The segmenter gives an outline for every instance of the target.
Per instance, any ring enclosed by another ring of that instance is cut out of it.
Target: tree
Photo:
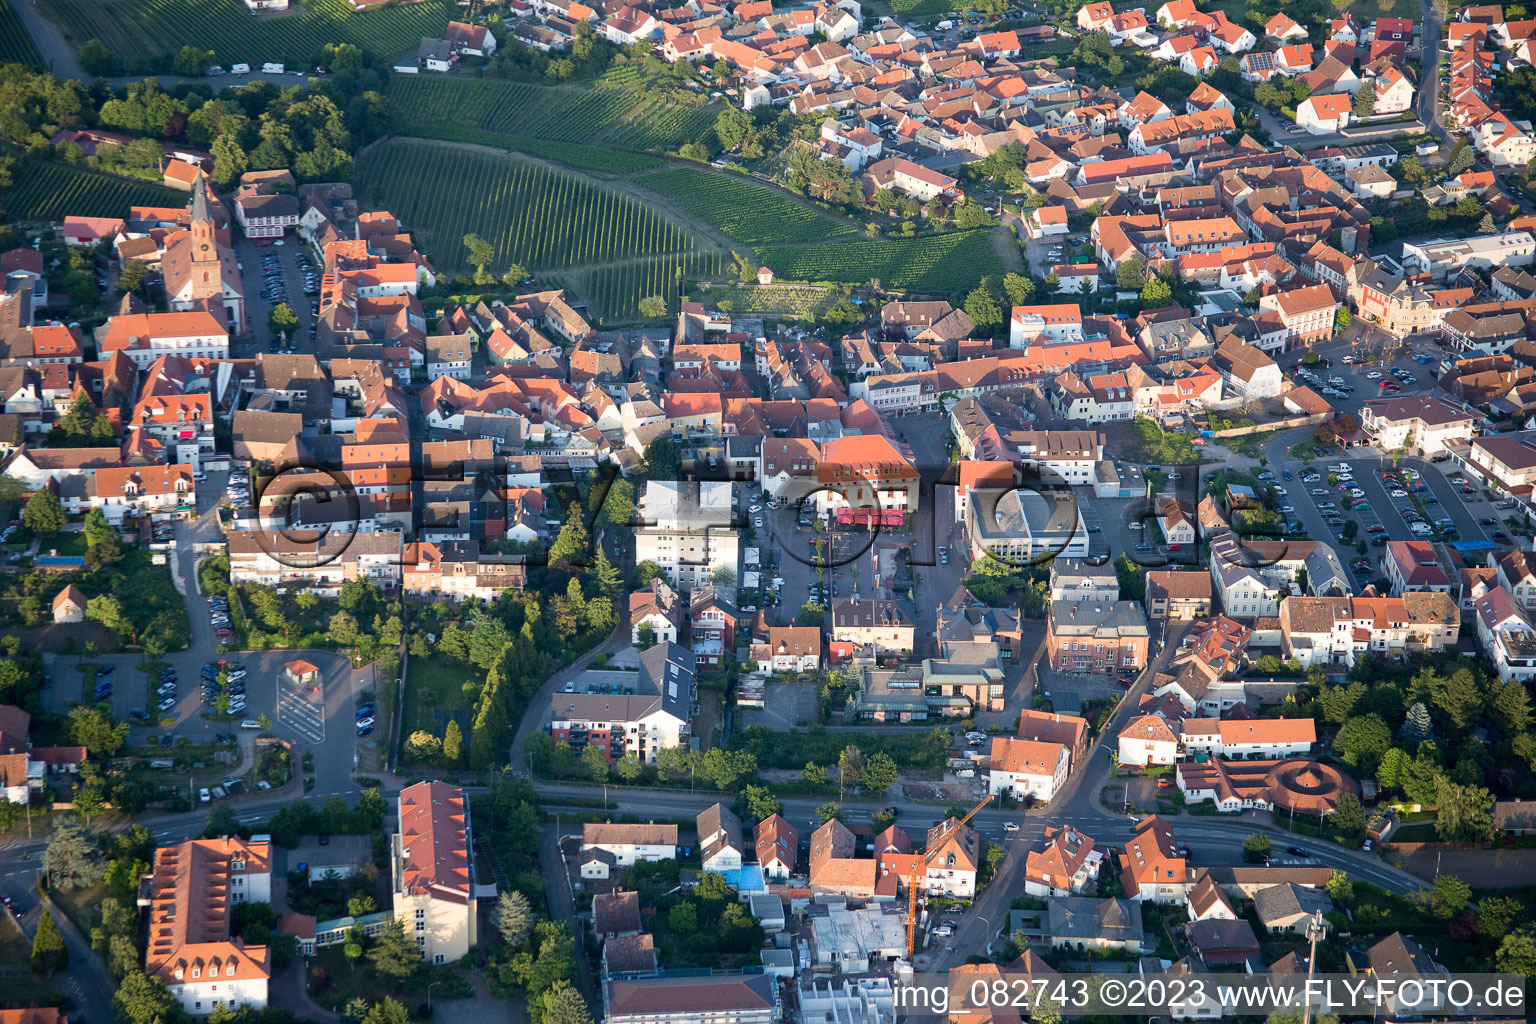
[[[561,979],[538,996],[543,1012],[538,1016],[542,1024],[592,1024],[592,1018],[583,998],[568,982]]]
[[[828,821],[834,819],[842,820],[843,813],[839,805],[834,802],[828,802],[818,807],[816,811],[816,817],[819,824],[824,824]]]
[[[1337,800],[1335,809],[1329,817],[1334,827],[1347,836],[1357,840],[1364,833],[1368,822],[1367,815],[1358,797],[1352,793],[1341,793]]]
[[[1122,291],[1139,292],[1146,283],[1146,276],[1145,263],[1139,259],[1132,258],[1121,261],[1117,269],[1117,285]]]
[[[495,922],[497,930],[503,942],[514,949],[519,949],[525,944],[533,926],[533,914],[527,897],[517,890],[500,893],[495,910]]]
[[[358,642],[359,632],[359,625],[356,618],[349,612],[343,610],[339,610],[331,616],[328,625],[328,629],[331,639],[342,646],[350,646]]]
[[[698,930],[698,919],[697,906],[691,901],[683,901],[673,906],[668,915],[668,924],[672,931],[680,935],[690,935]]]
[[[1442,921],[1448,921],[1456,917],[1465,909],[1471,898],[1471,886],[1456,876],[1443,873],[1435,878],[1424,900],[1430,913]]]
[[[1477,229],[1478,233],[1486,235],[1496,233],[1497,229],[1491,212],[1485,212],[1482,216]]]
[[[1477,724],[1481,717],[1483,709],[1483,694],[1475,675],[1468,668],[1459,668],[1448,677],[1440,678],[1431,696],[1436,707],[1443,712],[1455,731],[1462,732]]]
[[[1495,967],[1500,972],[1522,975],[1528,978],[1536,974],[1536,928],[1526,926],[1504,937],[1495,954]]]
[[[1450,159],[1449,170],[1451,175],[1458,175],[1472,166],[1475,158],[1475,154],[1468,140],[1462,139],[1453,151]]]
[[[46,486],[38,490],[28,501],[22,512],[22,522],[31,532],[47,536],[54,536],[63,528],[66,522],[66,514],[56,494]]]
[[[1377,714],[1354,717],[1343,725],[1335,737],[1332,748],[1337,755],[1358,774],[1367,775],[1373,774],[1381,757],[1391,744],[1391,734],[1386,724]]]
[[[1355,92],[1353,103],[1353,113],[1356,118],[1366,118],[1374,114],[1375,108],[1375,90],[1371,83],[1367,82]]]
[[[101,756],[113,756],[121,749],[126,740],[129,729],[128,724],[115,722],[107,711],[95,705],[80,705],[69,712],[69,732],[72,742],[76,745],[85,747],[90,754]]]
[[[602,748],[595,744],[589,744],[583,750],[581,757],[582,766],[589,772],[595,782],[601,784],[606,783],[610,766],[608,761],[603,752]]]
[[[1376,777],[1378,785],[1385,790],[1397,790],[1402,787],[1411,760],[1401,748],[1393,747],[1386,751],[1382,757],[1377,769]]]
[[[94,77],[107,77],[113,75],[119,69],[120,61],[116,53],[104,45],[100,40],[92,39],[85,42],[77,52],[76,58],[82,69],[88,74]]]
[[[50,886],[62,889],[88,888],[105,877],[106,866],[95,841],[94,833],[83,823],[59,820],[55,824],[53,834],[44,853],[43,863],[49,878]]]
[[[813,784],[819,785],[826,783],[826,771],[824,767],[814,762],[807,762],[801,773],[803,781]]]
[[[1490,791],[1478,786],[1457,784],[1439,776],[1435,785],[1435,802],[1437,806],[1436,833],[1442,841],[1457,843],[1479,843],[1492,838],[1494,832],[1492,814],[1494,799]]]
[[[732,151],[739,150],[752,134],[753,120],[750,114],[745,111],[732,107],[725,110],[718,116],[714,128],[715,133],[722,147]]]
[[[456,719],[450,718],[445,730],[441,748],[444,765],[451,766],[457,765],[462,751],[462,737],[460,728]]]
[[[361,1024],[408,1024],[409,1015],[403,1004],[387,996],[381,1002],[371,1007],[362,1019]]]
[[[967,296],[964,306],[965,311],[978,328],[989,328],[1002,322],[1002,313],[995,298],[984,286],[977,286]]]
[[[642,316],[651,319],[659,319],[667,315],[667,303],[665,297],[658,295],[652,295],[640,299],[637,307]]]
[[[230,187],[249,169],[249,157],[236,136],[226,133],[218,136],[213,142],[210,149],[215,161],[213,175],[214,183],[222,188]]]
[[[180,1003],[170,994],[162,981],[135,970],[127,973],[122,977],[112,1000],[116,1018],[122,1024],[172,1024],[185,1018]]]
[[[1036,292],[1034,281],[1028,277],[1014,272],[1010,272],[1004,275],[1002,283],[1004,295],[1012,306],[1032,304],[1034,300]]]
[[[502,281],[507,287],[517,289],[529,276],[528,271],[524,265],[514,262],[503,276]]]
[[[414,941],[407,937],[401,922],[396,921],[378,936],[373,947],[368,953],[369,960],[377,971],[398,983],[413,974],[421,964],[421,953]]]
[[[862,779],[865,789],[873,794],[883,794],[895,784],[899,776],[899,768],[891,757],[883,752],[876,752],[867,759],[862,770]]]
[[[1531,709],[1529,693],[1524,684],[1515,678],[1500,685],[1496,684],[1491,685],[1490,701],[1493,718],[1500,729],[1507,735],[1515,735],[1526,731],[1531,721]]]
[[[1400,738],[1414,746],[1430,738],[1433,734],[1433,723],[1429,712],[1423,701],[1417,701],[1409,707],[1399,733]]]
[[[1417,156],[1409,156],[1400,161],[1397,166],[1402,178],[1409,183],[1416,183],[1424,180],[1427,174],[1421,162]]]
[[[1500,941],[1524,915],[1524,908],[1518,899],[1510,896],[1495,895],[1486,896],[1479,900],[1478,909],[1478,928],[1482,936],[1494,942]]]
[[[1140,297],[1144,305],[1153,308],[1161,308],[1171,301],[1172,295],[1172,287],[1160,278],[1154,278],[1147,282],[1141,291]]]
[[[1242,845],[1242,856],[1245,861],[1251,863],[1262,863],[1269,858],[1271,851],[1271,842],[1267,834],[1261,833],[1252,833],[1244,841]]]
[[[1337,905],[1346,907],[1353,904],[1355,897],[1354,883],[1344,871],[1334,870],[1329,880],[1325,885],[1325,890]]]
[[[1335,329],[1339,331],[1347,330],[1352,325],[1352,315],[1348,307],[1341,304],[1336,311],[1335,322]]]
[[[865,763],[865,757],[860,749],[855,745],[850,744],[843,749],[839,756],[838,767],[840,790],[858,786]]]
[[[767,786],[747,785],[740,794],[740,800],[744,807],[746,819],[751,823],[757,823],[782,812],[782,805]]]
[[[286,340],[299,326],[299,320],[292,306],[285,301],[275,306],[269,313],[268,322],[269,330],[275,335],[279,335]]]
[[[69,961],[69,954],[62,935],[49,909],[45,906],[40,915],[32,947],[30,965],[34,974],[46,976],[54,974],[67,968]]]
[[[476,267],[474,282],[478,285],[490,284],[493,279],[484,268],[492,263],[495,257],[495,251],[493,246],[476,233],[472,232],[463,236],[462,241],[469,262]]]
[[[213,50],[203,50],[190,45],[185,45],[180,50],[174,60],[174,66],[178,74],[188,77],[199,77],[204,76],[216,57]]]
[[[1325,722],[1333,724],[1341,724],[1349,719],[1359,701],[1364,698],[1367,688],[1364,683],[1358,681],[1345,685],[1328,686],[1318,692],[1317,697]]]
[[[992,227],[996,224],[992,216],[979,204],[968,202],[958,208],[955,217],[955,223],[958,228],[965,229],[975,229]]]

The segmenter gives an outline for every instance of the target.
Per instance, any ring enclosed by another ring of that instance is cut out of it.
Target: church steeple
[[[193,243],[193,260],[199,262],[210,260],[217,261],[215,226],[208,203],[206,176],[199,172],[194,183],[191,210],[191,232]]]

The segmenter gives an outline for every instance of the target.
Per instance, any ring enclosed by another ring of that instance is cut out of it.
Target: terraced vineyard
[[[66,39],[76,47],[95,37],[119,54],[130,71],[169,70],[170,61],[184,44],[213,49],[219,64],[281,62],[296,68],[305,68],[315,52],[326,43],[351,42],[386,57],[415,50],[422,36],[441,36],[449,19],[448,5],[439,0],[387,5],[365,12],[354,12],[346,0],[306,0],[286,13],[252,15],[243,4],[229,0],[40,0],[40,8],[63,29]]]
[[[504,81],[420,76],[395,76],[387,93],[402,113],[402,133],[516,149],[562,161],[567,146],[586,144],[593,152],[578,152],[566,163],[620,173],[653,164],[613,150],[659,152],[673,150],[711,128],[720,108],[673,89],[653,86],[633,65],[614,69],[589,87],[552,87]],[[444,110],[454,111],[451,123],[445,123]],[[599,154],[611,154],[606,161]]]
[[[62,164],[21,160],[15,163],[12,188],[0,191],[0,206],[11,220],[37,220],[60,219],[67,215],[127,218],[130,206],[186,206],[187,194],[153,184],[70,167]]]
[[[494,270],[517,261],[533,269],[576,267],[639,256],[692,253],[693,237],[638,201],[574,175],[517,159],[426,142],[396,138],[368,152],[357,164],[359,194],[378,195],[381,203],[417,232],[441,272],[468,271],[461,238],[473,231],[488,241],[496,251]]]
[[[44,65],[41,57],[19,17],[11,6],[9,0],[0,0],[0,63],[20,63],[31,69],[40,70]]]
[[[592,271],[579,287],[600,320],[623,322],[641,319],[637,303],[646,296],[662,296],[666,301],[669,314],[676,314],[681,282],[699,278],[714,277],[724,273],[727,261],[723,254],[708,252],[676,256],[656,257]]]
[[[853,228],[794,201],[772,188],[739,177],[691,168],[682,167],[643,176],[637,183],[672,199],[741,242],[749,245],[817,241],[852,232]]]
[[[1001,263],[991,244],[990,231],[979,230],[907,239],[840,239],[815,245],[762,247],[757,250],[758,258],[783,280],[843,282],[857,284],[877,278],[884,287],[937,296],[951,296],[970,289],[980,277],[1003,272]]]

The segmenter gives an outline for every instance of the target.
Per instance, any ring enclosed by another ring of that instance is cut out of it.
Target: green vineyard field
[[[53,163],[20,160],[15,164],[12,189],[0,191],[0,206],[11,220],[33,220],[60,219],[67,215],[128,218],[130,205],[185,207],[188,195],[155,184],[127,179]]]
[[[346,0],[307,0],[287,12],[253,15],[239,0],[40,0],[40,8],[58,24],[75,47],[95,37],[119,54],[129,70],[169,70],[169,62],[184,44],[214,49],[216,60],[226,66],[236,63],[282,62],[294,69],[306,68],[314,54],[325,44],[350,42],[387,57],[414,50],[423,36],[441,36],[449,19],[448,5],[438,0],[387,6],[364,12],[354,12]]]
[[[41,70],[44,65],[41,57],[15,10],[11,6],[11,0],[0,0],[0,63],[20,63],[33,70]]]
[[[884,287],[937,296],[950,296],[969,289],[983,276],[1002,273],[1001,262],[992,247],[989,231],[982,230],[906,239],[841,239],[816,245],[763,247],[757,250],[758,256],[783,281],[832,281],[858,284],[877,278]]]
[[[360,194],[379,197],[379,205],[390,210],[420,236],[440,271],[451,272],[468,270],[461,238],[472,231],[487,240],[496,250],[495,270],[517,261],[534,270],[573,267],[639,256],[692,252],[693,237],[636,200],[569,173],[514,158],[397,137],[366,153],[356,166]]]
[[[586,88],[553,87],[488,79],[412,76],[395,76],[387,94],[401,112],[402,133],[498,146],[560,160],[567,145],[586,144],[598,152],[629,151],[661,152],[671,150],[709,130],[718,114],[719,106],[681,103],[670,92],[649,90],[644,79],[631,67],[620,67]],[[623,152],[614,152],[606,167],[599,167],[595,154],[578,153],[568,164],[621,173],[646,165],[625,162]],[[543,142],[546,152],[538,152],[529,144]],[[444,111],[453,111],[452,124],[445,124]]]
[[[594,313],[599,319],[599,324],[631,322],[642,318],[638,308],[639,300],[649,296],[661,296],[666,300],[669,314],[676,314],[681,283],[697,278],[718,276],[725,271],[726,258],[717,252],[656,257],[592,271],[580,288]]]
[[[671,198],[741,242],[750,245],[817,241],[852,232],[853,228],[798,203],[772,188],[736,177],[692,168],[676,168],[641,177],[637,183]]]

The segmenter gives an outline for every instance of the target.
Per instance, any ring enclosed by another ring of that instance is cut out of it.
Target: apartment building
[[[1052,561],[1049,582],[1049,595],[1051,600],[1102,601],[1114,602],[1119,599],[1119,580],[1112,567],[1105,565],[1095,566],[1081,559],[1071,558],[1057,558]]]
[[[1187,863],[1188,850],[1177,841],[1169,824],[1155,814],[1142,820],[1135,828],[1120,857],[1121,874],[1127,896],[1132,899],[1177,904],[1184,902],[1195,881]]]
[[[1514,433],[1480,436],[1472,439],[1466,454],[1456,456],[1457,463],[1470,475],[1498,491],[1506,497],[1528,494],[1536,487],[1536,431],[1523,431]]]
[[[1319,284],[1263,295],[1259,301],[1259,309],[1274,311],[1284,324],[1291,344],[1309,344],[1332,337],[1339,303],[1328,286]]]
[[[435,964],[457,962],[477,945],[478,894],[475,873],[469,802],[462,789],[439,781],[417,783],[402,790],[397,799],[399,830],[391,842],[391,873],[394,917],[417,944],[425,961]]]
[[[778,980],[770,973],[733,976],[610,978],[603,982],[603,1018],[606,1024],[778,1024],[781,1012]]]
[[[193,840],[156,850],[154,868],[140,889],[139,906],[149,910],[148,944],[145,957],[145,973],[163,982],[188,1016],[205,1017],[219,1009],[264,1008],[267,1004],[271,965],[268,947],[247,945],[230,930],[233,906],[239,902],[269,903],[271,899],[271,844],[267,841],[222,837]]]
[[[727,481],[671,481],[649,480],[637,511],[641,526],[633,531],[636,562],[650,560],[666,571],[674,585],[685,591],[709,583],[716,573],[726,569],[734,575],[739,569],[739,548],[737,531],[733,528],[733,485]]]
[[[296,588],[324,595],[335,595],[346,581],[357,578],[368,579],[385,588],[400,584],[404,534],[391,531],[350,533],[338,530],[282,533],[269,530],[234,529],[227,536],[231,582]]]
[[[1100,674],[1136,670],[1146,666],[1149,638],[1146,622],[1139,605],[1133,602],[1086,602],[1051,601],[1047,635],[1047,656],[1051,666],[1058,671]]]
[[[1384,450],[1413,449],[1426,456],[1440,454],[1450,444],[1471,439],[1478,416],[1457,403],[1439,395],[1402,395],[1391,398],[1366,401],[1362,409],[1360,420],[1362,429],[1370,436],[1375,444]]]
[[[1532,624],[1529,613],[1515,600],[1507,589],[1499,587],[1487,591],[1473,601],[1473,611],[1479,644],[1486,657],[1493,662],[1500,680],[1518,679],[1524,684],[1536,677],[1536,625]]]
[[[566,742],[579,752],[589,745],[596,745],[612,763],[629,753],[633,753],[644,763],[653,764],[659,750],[686,745],[691,735],[691,718],[698,661],[693,652],[674,643],[658,643],[641,654],[638,672],[589,670],[570,683],[571,691],[552,694],[549,733],[556,742]]]
[[[834,600],[831,605],[828,623],[831,641],[851,643],[859,647],[871,647],[886,651],[909,652],[914,648],[915,628],[909,615],[896,601],[884,599],[863,599],[853,597]]]
[[[1212,609],[1212,580],[1207,573],[1196,571],[1155,570],[1146,572],[1145,599],[1148,618],[1162,620],[1187,620],[1208,617]]]
[[[1279,613],[1282,647],[1287,657],[1295,657],[1305,668],[1314,665],[1350,667],[1367,651],[1378,659],[1422,652],[1437,652],[1455,645],[1461,619],[1456,601],[1447,594],[1431,592],[1408,592],[1399,597],[1292,597],[1281,603]]]
[[[972,561],[989,557],[1016,566],[1034,565],[1047,556],[1082,558],[1089,554],[1089,537],[1076,496],[1067,491],[1047,490],[974,488],[968,501],[965,526],[970,555]]]
[[[1071,758],[1069,748],[1060,743],[1003,737],[994,737],[991,742],[986,783],[988,792],[996,795],[1048,803],[1069,778]]]
[[[1100,867],[1104,859],[1104,852],[1097,848],[1093,839],[1073,826],[1048,827],[1041,844],[1030,851],[1026,859],[1025,890],[1027,895],[1038,897],[1055,897],[1081,894],[1097,881]]]

